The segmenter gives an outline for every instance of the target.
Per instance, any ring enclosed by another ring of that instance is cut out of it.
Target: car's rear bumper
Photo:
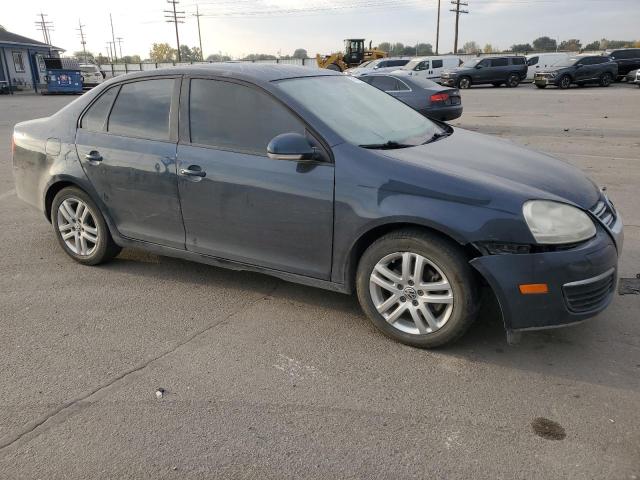
[[[459,118],[462,114],[463,110],[463,106],[461,105],[451,105],[437,106],[418,110],[422,115],[426,117],[431,118],[442,121],[448,121],[453,120]]]
[[[607,308],[613,297],[617,282],[617,264],[623,241],[622,221],[620,217],[610,231],[599,225],[597,235],[589,241],[573,249],[545,253],[490,255],[475,258],[471,263],[483,276],[495,293],[502,311],[506,329],[513,330],[544,329],[572,324],[593,317]],[[538,294],[521,294],[519,286],[523,284],[548,284],[548,293]]]

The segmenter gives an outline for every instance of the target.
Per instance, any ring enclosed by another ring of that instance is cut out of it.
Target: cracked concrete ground
[[[487,308],[467,336],[448,350],[422,351],[399,345],[377,333],[360,311],[355,298],[287,283],[265,276],[224,270],[126,249],[112,264],[94,268],[78,266],[62,254],[45,219],[14,197],[8,139],[14,122],[50,114],[73,99],[68,97],[0,96],[0,263],[0,478],[544,478],[638,478],[640,474],[640,295],[618,296],[609,310],[590,322],[571,328],[525,335],[520,346],[507,346],[495,309]],[[528,85],[513,89],[478,88],[463,92],[464,116],[453,124],[550,152],[572,163],[606,186],[626,219],[626,244],[620,267],[623,278],[640,273],[640,132],[638,125],[640,90],[624,84],[605,89],[538,90]],[[530,423],[537,417],[549,418],[564,427],[567,437],[556,442],[535,436]],[[167,390],[161,399],[154,394],[159,386]]]

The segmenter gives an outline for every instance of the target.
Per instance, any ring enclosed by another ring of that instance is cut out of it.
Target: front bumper
[[[537,85],[556,85],[556,77],[539,77],[535,76],[533,82]]]
[[[441,78],[439,83],[444,86],[448,86],[452,87],[456,86],[456,81],[458,80],[454,77],[451,77],[447,78]]]
[[[622,219],[618,217],[615,224],[610,229],[598,224],[596,236],[578,247],[567,250],[542,253],[489,255],[476,258],[470,262],[487,281],[494,292],[500,305],[507,330],[521,330],[551,328],[575,323],[593,317],[608,307],[613,297],[617,282],[617,265],[623,242]],[[547,283],[548,294],[524,295],[519,292],[519,284]]]

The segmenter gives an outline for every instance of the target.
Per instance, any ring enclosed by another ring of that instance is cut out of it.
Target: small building
[[[7,31],[0,27],[0,88],[12,90],[19,89],[32,89],[45,83],[46,71],[44,61],[44,57],[59,57],[63,49]]]

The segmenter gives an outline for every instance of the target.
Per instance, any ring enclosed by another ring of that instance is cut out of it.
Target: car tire
[[[600,78],[600,86],[603,87],[609,87],[614,79],[610,73],[603,73]]]
[[[342,72],[340,66],[334,63],[331,64],[326,67],[329,70],[335,71]]]
[[[494,82],[496,83],[492,83],[493,87],[497,87],[496,88],[501,86],[503,84],[500,82]]]
[[[520,83],[520,78],[519,76],[515,74],[510,74],[506,81],[506,86],[509,88],[513,88],[517,87]]]
[[[563,89],[567,89],[570,88],[571,84],[571,77],[568,75],[564,75],[559,79],[558,84],[559,88]]]
[[[536,87],[540,89],[544,89],[548,86],[547,85],[539,84],[535,84]]]
[[[375,241],[364,253],[359,262],[356,279],[357,295],[362,309],[381,332],[399,342],[419,348],[433,348],[452,343],[464,334],[476,318],[479,301],[477,283],[473,272],[464,253],[456,244],[433,233],[417,229],[407,229],[392,232]]]
[[[472,82],[471,78],[467,76],[462,76],[464,77],[459,78],[457,82],[457,88],[462,89],[466,89],[471,88]]]
[[[66,187],[56,194],[52,203],[51,214],[51,222],[57,239],[64,251],[77,262],[86,265],[97,265],[108,261],[117,256],[121,249],[113,240],[103,216],[98,207],[86,193],[77,187]]]

